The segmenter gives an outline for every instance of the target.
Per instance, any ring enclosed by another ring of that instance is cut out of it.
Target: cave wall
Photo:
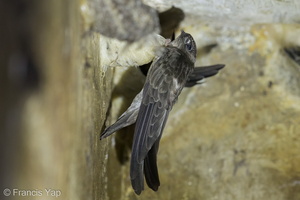
[[[240,199],[248,198],[255,199],[296,200],[300,198],[299,169],[300,103],[299,77],[300,73],[299,63],[286,50],[296,51],[300,44],[299,3],[295,1],[222,1],[149,1],[145,2],[162,12],[173,5],[183,10],[185,18],[176,30],[176,36],[181,29],[193,35],[198,46],[197,66],[221,63],[227,65],[218,75],[207,80],[202,85],[184,89],[170,116],[161,141],[158,162],[161,186],[157,193],[147,188],[140,196],[135,195],[130,185],[129,172],[129,158],[133,127],[125,129],[111,137],[100,141],[100,133],[124,111],[141,88],[145,78],[137,67],[153,59],[155,47],[164,44],[164,39],[151,34],[140,41],[128,43],[99,34],[99,30],[92,30],[95,19],[100,20],[91,6],[101,1],[70,1],[0,1],[0,42],[1,96],[0,100],[1,162],[1,199],[54,199],[46,190],[52,189],[59,199]],[[32,195],[21,196],[23,190],[33,191]],[[141,31],[137,38],[146,33]],[[101,20],[96,27],[101,28]]]

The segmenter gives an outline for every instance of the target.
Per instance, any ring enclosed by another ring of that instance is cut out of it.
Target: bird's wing
[[[142,90],[134,99],[132,103],[128,109],[122,114],[114,124],[105,129],[105,130],[101,135],[100,140],[109,136],[113,133],[123,128],[135,123],[139,109],[140,104],[142,100]],[[191,87],[195,85],[201,83],[198,81],[204,80],[202,79],[207,78],[216,75],[220,69],[221,69],[226,65],[218,64],[216,65],[199,67],[195,67],[193,73],[190,74],[187,81],[185,85],[185,87]],[[160,80],[154,79],[158,82]]]
[[[141,92],[137,94],[130,106],[118,119],[116,122],[107,128],[105,130],[101,135],[100,139],[106,138],[107,137],[113,133],[123,128],[135,123],[139,110],[140,105],[141,105],[143,90]]]
[[[159,184],[159,180],[157,172],[156,159],[158,144],[153,147],[154,143],[158,142],[168,117],[169,112],[174,104],[186,81],[189,74],[193,69],[193,63],[187,59],[183,59],[182,54],[180,50],[173,49],[172,51],[166,52],[163,58],[159,58],[154,62],[150,68],[144,88],[143,97],[136,123],[133,145],[131,159],[131,167],[130,172],[132,185],[136,193],[140,194],[143,189],[144,179],[143,177],[144,161],[149,151],[151,150],[150,154],[147,158],[146,162],[147,172],[147,183],[152,182],[151,188],[158,188]]]
[[[207,78],[216,75],[220,69],[221,69],[226,66],[222,64],[218,64],[216,65],[206,66],[200,67],[196,67],[194,68],[194,72],[190,74],[186,83],[185,87],[191,87],[202,82],[199,82],[205,78]]]
[[[151,185],[148,186],[151,188],[158,188],[159,184],[159,180],[156,163],[156,156],[158,149],[158,144],[154,145],[151,143],[159,143],[158,139],[155,135],[161,135],[162,129],[165,128],[159,124],[164,123],[167,119],[169,111],[167,110],[160,111],[158,107],[154,104],[144,105],[142,103],[139,114],[144,117],[138,117],[136,124],[133,147],[132,151],[130,173],[132,185],[136,193],[139,195],[144,188],[144,176],[143,169],[147,167],[147,178],[151,179]],[[144,167],[144,160],[146,160],[146,164]],[[139,132],[139,135],[135,134]],[[155,117],[151,116],[155,115]]]
[[[144,172],[147,184],[152,190],[157,191],[160,184],[158,172],[157,163],[157,154],[159,147],[160,137],[161,139],[162,133],[149,151],[144,161]],[[167,120],[167,117],[166,117],[163,123],[163,127],[164,127]]]

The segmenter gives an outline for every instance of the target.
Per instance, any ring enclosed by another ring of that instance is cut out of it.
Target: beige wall
[[[288,57],[283,48],[300,45],[299,33],[300,29],[299,24],[293,24],[298,17],[293,11],[297,3],[283,4],[280,14],[284,8],[288,16],[284,18],[274,17],[268,12],[261,14],[266,20],[261,25],[255,16],[251,21],[251,14],[246,3],[243,8],[247,10],[242,20],[250,18],[251,23],[241,24],[239,20],[240,12],[236,18],[232,16],[222,23],[222,9],[211,17],[205,11],[205,7],[182,4],[178,0],[174,4],[182,7],[186,14],[185,19],[179,28],[193,34],[198,46],[197,66],[219,63],[227,64],[225,68],[215,77],[209,79],[202,85],[184,90],[170,115],[161,143],[158,158],[158,166],[162,184],[157,193],[147,188],[139,197],[134,194],[130,184],[128,159],[130,151],[132,126],[114,136],[100,141],[99,137],[105,126],[111,124],[130,103],[130,101],[143,85],[144,78],[137,68],[122,68],[125,64],[139,65],[151,60],[155,39],[144,52],[148,54],[134,57],[136,49],[141,43],[132,49],[124,44],[119,45],[96,33],[89,31],[91,19],[86,10],[87,2],[76,0],[49,0],[47,1],[31,1],[21,4],[0,2],[0,66],[1,82],[0,86],[1,176],[1,200],[4,188],[42,192],[42,197],[34,196],[20,197],[20,193],[10,197],[14,199],[54,199],[47,195],[46,189],[52,189],[61,194],[57,199],[195,199],[253,199],[296,200],[300,199],[299,169],[300,163],[299,150],[300,122],[300,66]],[[103,48],[103,41],[116,46],[116,54],[107,54]],[[232,15],[237,9],[233,4],[226,4]],[[119,61],[111,64],[110,55],[118,56]],[[187,6],[200,9],[196,16]],[[214,12],[223,7],[219,5],[209,10]],[[207,48],[213,44],[218,44],[213,48]],[[275,6],[280,1],[273,1]]]

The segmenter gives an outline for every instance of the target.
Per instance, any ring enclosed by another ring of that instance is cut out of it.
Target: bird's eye
[[[185,42],[186,47],[188,51],[191,51],[192,49],[192,41],[189,39],[188,38]]]

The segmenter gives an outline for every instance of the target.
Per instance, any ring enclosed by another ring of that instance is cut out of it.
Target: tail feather
[[[144,161],[145,161],[144,168],[144,172],[147,185],[152,189],[152,190],[157,191],[160,184],[158,172],[157,163],[157,152],[158,148],[159,140],[155,142],[155,143],[148,153]]]
[[[137,159],[135,158],[131,158],[131,164],[130,171],[131,183],[134,190],[137,195],[141,194],[141,193],[144,189],[144,176],[143,172],[144,164],[144,160],[142,163],[138,163]]]

